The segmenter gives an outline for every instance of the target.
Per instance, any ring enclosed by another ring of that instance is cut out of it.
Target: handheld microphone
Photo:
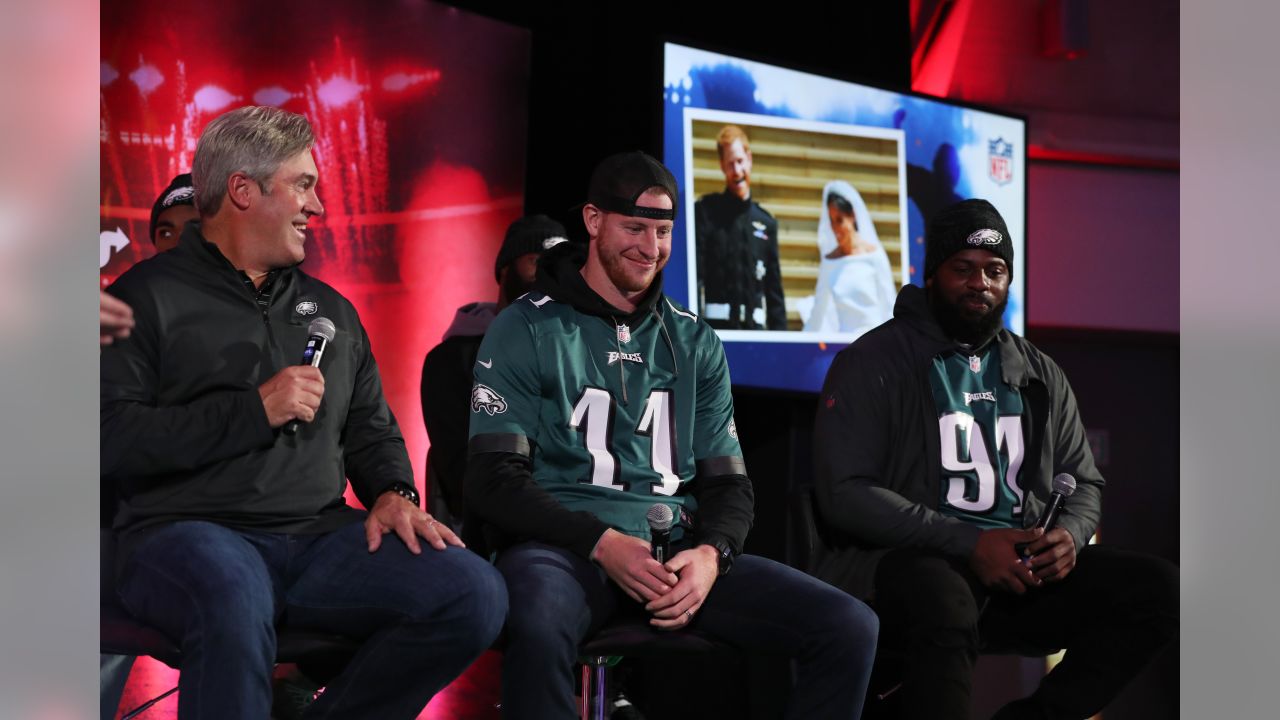
[[[1054,477],[1052,482],[1053,492],[1047,509],[1037,526],[1044,528],[1046,532],[1055,527],[1058,515],[1064,504],[1066,498],[1073,494],[1077,485],[1075,478],[1068,473],[1060,473]]]
[[[332,321],[325,317],[317,317],[308,325],[308,332],[309,336],[299,364],[318,368],[328,343],[332,341],[336,334],[336,328]],[[294,418],[283,427],[284,434],[292,436],[298,432],[300,421]]]
[[[1053,478],[1052,485],[1053,490],[1049,504],[1036,526],[1043,529],[1046,533],[1055,528],[1058,516],[1065,503],[1066,498],[1071,496],[1074,492],[1077,484],[1075,479],[1072,475],[1065,473],[1060,473]],[[1029,557],[1027,550],[1028,543],[1021,543],[1016,546],[1016,550],[1024,560]]]
[[[646,516],[651,531],[652,541],[652,556],[659,564],[664,564],[670,557],[670,531],[674,521],[674,515],[670,506],[661,503],[652,505]]]

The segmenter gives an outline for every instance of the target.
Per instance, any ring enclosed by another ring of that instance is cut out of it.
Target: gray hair
[[[203,218],[217,213],[227,192],[227,181],[233,173],[242,172],[255,181],[264,192],[269,192],[268,182],[286,160],[313,146],[315,138],[308,120],[302,115],[267,106],[246,106],[225,113],[207,125],[198,141],[192,167],[193,184],[195,188],[195,205]]]

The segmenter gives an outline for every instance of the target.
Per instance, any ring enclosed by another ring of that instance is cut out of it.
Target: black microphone
[[[670,506],[661,503],[652,505],[646,516],[651,531],[652,541],[652,556],[659,564],[664,564],[670,557],[670,532],[674,519],[674,515]]]
[[[1065,473],[1060,473],[1055,476],[1052,481],[1053,490],[1049,504],[1036,526],[1043,529],[1046,533],[1055,528],[1058,516],[1065,503],[1066,498],[1073,494],[1077,485],[1076,481],[1072,475]],[[1027,550],[1028,543],[1021,543],[1016,546],[1017,553],[1024,559],[1029,557]]]
[[[332,341],[336,334],[336,329],[332,321],[325,317],[317,317],[308,325],[308,332],[309,336],[299,365],[306,365],[318,368],[328,343]],[[287,422],[283,428],[284,434],[292,436],[298,432],[300,422],[297,418]]]

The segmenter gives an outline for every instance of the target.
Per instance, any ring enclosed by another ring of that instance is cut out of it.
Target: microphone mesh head
[[[336,334],[336,328],[333,322],[325,317],[318,317],[309,324],[308,331],[309,335],[318,335],[325,338],[326,342],[332,342]]]
[[[648,511],[646,517],[651,530],[656,531],[666,531],[670,529],[673,523],[674,517],[673,512],[670,506],[663,504],[654,504]]]
[[[1054,491],[1059,493],[1066,497],[1071,496],[1076,489],[1077,484],[1075,479],[1072,475],[1065,473],[1060,473],[1053,478],[1052,485]]]

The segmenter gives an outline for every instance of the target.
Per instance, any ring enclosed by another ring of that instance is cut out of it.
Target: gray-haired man
[[[183,647],[178,710],[183,718],[260,718],[269,716],[277,623],[343,633],[365,641],[353,660],[308,710],[307,717],[414,718],[432,697],[490,645],[503,623],[507,600],[500,576],[419,507],[404,442],[382,392],[377,367],[355,308],[336,291],[296,268],[305,256],[307,222],[322,213],[310,124],[300,115],[266,107],[245,107],[210,122],[197,145],[193,171],[200,222],[186,224],[178,247],[134,266],[110,290],[135,309],[133,334],[103,351],[101,363],[101,458],[104,480],[119,483],[121,501],[115,524],[120,534],[119,593],[124,606],[140,620],[161,630]],[[311,320],[327,316],[338,329],[318,368],[294,364],[307,342]],[[368,513],[349,507],[342,497],[348,479]],[[282,430],[296,420],[297,433]]]

